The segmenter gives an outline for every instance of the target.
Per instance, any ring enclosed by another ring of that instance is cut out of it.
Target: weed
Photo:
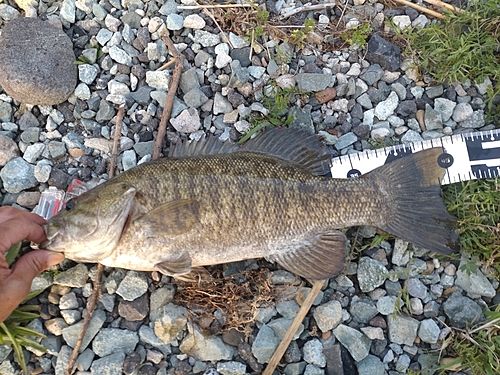
[[[84,55],[80,55],[76,61],[74,63],[75,65],[92,64]],[[96,45],[89,47],[97,50],[96,61],[100,59],[104,54],[104,53],[99,45],[98,44]]]
[[[268,115],[259,114],[253,115],[250,119],[251,128],[239,141],[240,144],[246,141],[254,134],[267,127],[282,126],[288,126],[293,120],[293,116],[286,114],[289,107],[293,96],[299,94],[298,89],[294,87],[290,88],[281,88],[276,85],[275,82],[272,82],[274,95],[270,96],[264,96],[262,103],[264,107],[268,109]]]
[[[12,345],[14,352],[16,361],[21,367],[24,374],[28,374],[22,347],[30,347],[40,351],[45,352],[45,348],[32,339],[32,337],[46,337],[40,333],[20,325],[37,318],[39,315],[34,312],[39,310],[39,306],[22,304],[21,306],[14,310],[10,316],[2,323],[0,323],[0,344]],[[9,250],[6,256],[7,264],[11,265],[17,256],[21,248],[21,241],[17,244],[12,246]],[[23,303],[33,298],[42,291],[34,291],[27,296]]]
[[[466,182],[450,185],[443,188],[444,199],[450,213],[457,217],[458,231],[462,248],[472,257],[485,265],[496,277],[500,279],[500,186],[497,180],[471,180]],[[464,270],[472,273],[475,269],[475,262],[465,263]]]
[[[433,23],[428,27],[402,31],[407,43],[406,53],[416,57],[419,65],[425,73],[431,74],[436,81],[452,83],[457,82],[463,82],[468,79],[479,84],[487,77],[496,83],[489,93],[489,108],[492,109],[492,100],[494,95],[500,93],[500,8],[497,0],[471,1],[464,12],[447,12],[444,20],[438,23]]]
[[[372,29],[369,23],[365,23],[353,28],[347,29],[341,34],[341,38],[347,43],[352,46],[357,46],[362,47],[366,45]]]
[[[290,43],[298,46],[299,49],[303,48],[303,43],[306,38],[308,33],[314,31],[314,28],[316,24],[314,20],[312,19],[306,19],[303,26],[301,28],[293,30],[288,37],[287,40]]]
[[[500,339],[499,330],[500,314],[498,306],[495,311],[484,311],[488,321],[474,328],[468,328],[464,330],[457,329],[453,331],[453,340],[451,345],[449,345],[449,353],[453,359],[442,363],[440,369],[442,374],[447,370],[459,371],[464,370],[469,370],[474,375],[492,375],[500,373]]]

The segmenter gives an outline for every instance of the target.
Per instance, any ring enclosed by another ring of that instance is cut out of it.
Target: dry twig
[[[170,83],[165,102],[154,147],[152,158],[156,159],[160,157],[163,141],[165,137],[167,124],[170,119],[174,100],[177,90],[182,72],[184,60],[184,56],[178,52],[172,41],[168,35],[165,35],[162,39],[167,46],[170,52],[174,57],[175,61],[175,65],[171,82]]]
[[[393,0],[399,3],[403,4],[418,10],[422,12],[432,16],[436,18],[443,19],[446,17],[440,13],[431,10],[413,3],[409,1],[405,0]]]
[[[73,373],[73,368],[78,357],[81,345],[86,333],[92,316],[99,298],[101,290],[101,281],[104,268],[102,264],[98,263],[97,270],[95,275],[94,286],[92,294],[87,305],[87,313],[84,318],[84,322],[77,341],[73,349],[65,374],[70,375]],[[114,173],[116,162],[116,157],[117,155],[123,120],[125,110],[125,106],[121,105],[119,108],[116,120],[114,139],[112,153],[108,173],[110,178],[114,177]]]
[[[445,8],[452,11],[459,12],[463,12],[464,10],[460,8],[454,7],[453,5],[443,2],[439,0],[423,0],[426,2],[430,4],[435,5],[440,7]]]
[[[311,5],[306,5],[299,7],[296,8],[286,13],[279,18],[283,19],[288,18],[296,14],[307,11],[317,10],[321,10],[326,8],[335,6],[337,4],[334,2],[330,2],[332,3],[327,3]]]
[[[263,375],[272,375],[274,371],[288,347],[294,336],[298,328],[304,319],[313,303],[315,299],[321,290],[324,284],[324,280],[316,280],[313,285],[311,290],[304,301],[301,307],[278,347],[273,355],[270,360],[266,369],[264,370]]]
[[[201,5],[197,4],[199,5],[181,5],[177,6],[178,11],[179,10],[189,10],[206,9],[227,8],[236,8],[249,7],[253,7],[256,5],[252,4],[221,4],[205,5]]]

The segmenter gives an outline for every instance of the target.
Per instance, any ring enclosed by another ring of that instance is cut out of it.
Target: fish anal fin
[[[211,274],[203,267],[193,267],[190,273],[176,276],[173,276],[177,279],[181,281],[193,283],[199,283],[197,284],[205,283],[213,281],[213,278]]]
[[[160,262],[154,265],[156,269],[163,274],[170,276],[177,277],[181,275],[189,274],[192,270],[191,265],[192,265],[192,261],[191,257],[188,252],[182,251],[174,254],[170,254],[166,257]]]
[[[286,269],[298,275],[308,279],[317,280],[329,279],[336,276],[341,273],[345,265],[347,242],[345,235],[339,231],[331,231],[331,232],[315,235],[299,244],[292,246],[288,251],[270,256],[269,259],[275,261]]]
[[[161,232],[164,235],[179,235],[185,233],[193,228],[195,225],[199,223],[199,202],[195,200],[177,200],[163,204],[148,212],[138,219],[136,224],[150,232],[152,237]]]

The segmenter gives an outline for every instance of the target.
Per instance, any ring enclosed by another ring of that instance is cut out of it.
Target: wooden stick
[[[157,69],[155,70],[158,71],[162,71],[166,69],[172,65],[174,65],[176,61],[177,60],[173,59],[169,61]]]
[[[409,1],[403,0],[395,0],[396,2],[409,6],[422,12],[432,16],[436,18],[443,19],[446,17],[440,13],[430,10],[426,8],[413,3]]]
[[[104,269],[104,265],[98,263],[97,270],[95,277],[93,291],[87,306],[87,313],[84,318],[84,322],[77,341],[74,347],[65,372],[66,375],[71,375],[79,354],[80,348],[88,328],[92,316],[100,296],[102,274]],[[125,105],[121,105],[119,108],[116,120],[114,139],[111,158],[108,172],[109,178],[114,177],[114,172],[116,161],[116,157],[118,150],[119,142],[121,134],[122,125],[125,109]]]
[[[438,6],[456,12],[464,12],[464,10],[460,8],[455,7],[452,5],[439,0],[422,0],[430,4]]]
[[[168,90],[162,114],[154,147],[152,158],[155,159],[159,158],[162,148],[163,141],[165,137],[167,124],[170,119],[174,100],[177,90],[182,72],[184,60],[184,56],[178,52],[169,36],[165,35],[162,39],[175,59],[175,65],[172,78]]]
[[[337,4],[334,2],[330,2],[332,3],[327,3],[311,5],[306,5],[293,9],[293,10],[286,13],[279,18],[282,19],[288,18],[292,16],[301,12],[308,11],[317,10],[321,10],[326,8],[335,6]]]
[[[310,291],[305,300],[293,321],[286,333],[283,339],[276,350],[270,360],[267,367],[261,375],[272,375],[274,371],[288,347],[294,336],[298,328],[304,319],[313,303],[316,298],[321,290],[324,284],[324,280],[316,280],[313,285]]]
[[[252,4],[215,4],[213,5],[181,5],[177,6],[178,11],[179,10],[188,10],[205,9],[226,8],[230,8],[249,7],[253,7],[256,5]]]

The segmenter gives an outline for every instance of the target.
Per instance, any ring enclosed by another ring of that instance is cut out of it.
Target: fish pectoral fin
[[[275,261],[286,269],[298,275],[308,279],[319,280],[328,279],[336,276],[341,273],[345,265],[347,242],[345,235],[339,231],[333,231],[328,233],[318,234],[312,237],[292,246],[289,251],[273,255],[267,258]]]
[[[159,272],[166,275],[175,277],[187,274],[191,272],[192,270],[191,266],[192,262],[191,258],[188,252],[184,251],[176,254],[171,254],[166,257],[162,262],[155,264],[155,266]]]
[[[213,278],[211,274],[203,267],[195,267],[193,268],[192,268],[191,272],[187,274],[176,276],[174,277],[178,280],[184,281],[185,282],[196,283],[200,284],[201,283],[205,283],[213,281]]]
[[[189,200],[180,200],[172,201],[157,207],[137,219],[139,225],[143,228],[147,228],[148,232],[154,236],[160,232],[165,235],[179,235],[187,232],[193,228],[193,226],[199,223],[199,202],[195,200]]]

